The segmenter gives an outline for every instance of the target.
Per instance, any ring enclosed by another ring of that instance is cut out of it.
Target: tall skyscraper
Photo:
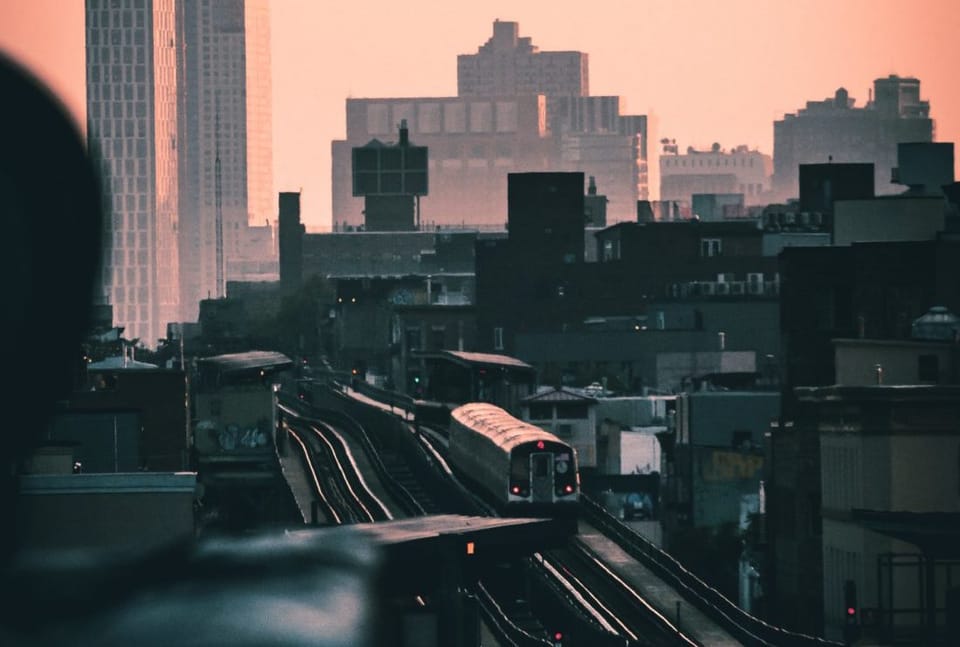
[[[268,0],[183,0],[182,45],[179,49],[181,158],[180,181],[180,245],[181,313],[184,320],[196,321],[200,299],[224,296],[225,280],[241,278],[251,223],[261,225],[275,217],[273,192],[269,15]]]
[[[798,169],[800,164],[818,164],[831,162],[870,163],[875,164],[875,185],[878,194],[900,193],[905,187],[891,182],[891,171],[897,164],[897,147],[898,143],[929,142],[933,141],[934,123],[929,114],[929,102],[920,99],[920,80],[892,75],[874,80],[873,96],[864,107],[858,109],[845,88],[839,88],[833,98],[808,102],[805,108],[774,122],[774,171],[773,188],[777,199],[796,198],[798,194]]]
[[[158,339],[166,336],[166,323],[178,320],[178,247],[177,234],[178,174],[176,33],[177,29],[176,0],[143,0],[135,3],[104,0],[85,0],[86,66],[88,133],[92,151],[103,180],[105,215],[103,263],[100,297],[113,306],[114,325],[123,326],[127,338],[137,338],[148,347],[156,347]]]

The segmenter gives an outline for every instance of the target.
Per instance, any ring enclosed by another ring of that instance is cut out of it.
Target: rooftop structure
[[[929,102],[920,99],[920,83],[919,79],[892,75],[874,80],[873,96],[863,108],[855,106],[855,101],[844,88],[839,88],[831,99],[807,102],[805,107],[774,122],[774,190],[777,198],[781,200],[797,196],[797,167],[802,164],[837,162],[874,163],[875,168],[875,186],[879,194],[900,192],[903,188],[891,182],[892,169],[897,166],[897,144],[904,142],[929,142],[933,140],[934,123],[929,114]]]

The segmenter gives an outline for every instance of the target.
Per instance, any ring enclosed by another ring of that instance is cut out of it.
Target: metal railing
[[[841,643],[826,640],[821,638],[793,632],[771,625],[747,613],[684,567],[674,558],[634,530],[623,524],[595,501],[584,495],[581,499],[581,508],[584,516],[633,557],[642,563],[720,626],[746,645],[765,645],[789,647],[840,647]]]

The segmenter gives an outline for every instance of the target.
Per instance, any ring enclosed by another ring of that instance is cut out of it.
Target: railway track
[[[396,516],[388,504],[376,494],[366,480],[343,433],[332,424],[319,420],[305,418],[289,408],[284,408],[284,428],[299,449],[308,473],[313,483],[318,503],[322,508],[327,522],[337,524],[392,520]]]
[[[675,610],[649,600],[608,558],[593,553],[582,539],[576,538],[566,547],[527,560],[519,567],[528,573],[523,595],[517,597],[510,586],[502,587],[484,576],[474,590],[487,625],[493,628],[504,645],[549,645],[550,628],[564,627],[564,645],[628,646],[721,644],[827,646],[835,643],[779,630],[747,615],[679,566],[663,552],[645,543],[586,498],[583,506],[595,528],[588,531],[624,548],[623,559],[649,565],[646,577],[655,589],[673,588],[682,601],[684,615],[678,620]],[[439,512],[492,515],[492,508],[459,482],[446,461],[446,439],[440,431],[411,424],[403,411],[354,400],[340,390],[332,389],[327,401],[333,405],[327,410],[314,409],[316,416],[344,417],[350,424],[327,422],[365,438],[363,445],[379,475],[413,502],[404,505],[420,511],[411,514]]]

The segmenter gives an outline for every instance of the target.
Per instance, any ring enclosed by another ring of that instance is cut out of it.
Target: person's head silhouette
[[[16,497],[15,467],[33,447],[45,425],[55,401],[68,395],[93,301],[93,290],[100,264],[101,237],[103,229],[99,178],[80,134],[60,102],[25,70],[0,54],[0,202],[0,273],[4,286],[0,322],[7,379],[0,389],[4,422],[0,448],[0,514],[12,516]],[[15,548],[12,523],[6,523],[0,534],[0,559],[7,559]]]

